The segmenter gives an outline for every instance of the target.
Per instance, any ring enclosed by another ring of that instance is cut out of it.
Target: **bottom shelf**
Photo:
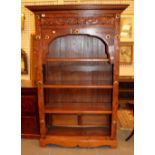
[[[47,134],[49,135],[56,136],[101,136],[104,137],[102,136],[106,137],[104,136],[109,137],[110,135],[110,128],[106,127],[84,127],[86,128],[82,127],[52,127],[48,128],[48,130]]]
[[[41,137],[40,142],[40,146],[44,146],[48,144],[53,144],[65,147],[77,147],[75,146],[84,147],[93,147],[106,146],[110,146],[114,148],[116,148],[116,139],[111,139],[111,137],[110,132],[111,134],[110,128],[106,127],[90,127],[86,128],[78,127],[52,127],[50,128],[49,128],[47,133],[45,137]]]

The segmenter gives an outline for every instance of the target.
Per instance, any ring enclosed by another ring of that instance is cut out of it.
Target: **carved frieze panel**
[[[57,26],[61,25],[59,26],[66,25],[114,25],[115,19],[116,18],[112,17],[103,16],[101,17],[58,17],[46,18],[46,17],[41,19],[41,25],[44,26],[53,26],[57,25]]]

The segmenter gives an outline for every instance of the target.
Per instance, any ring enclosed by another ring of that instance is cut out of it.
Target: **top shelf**
[[[105,58],[48,58],[47,61],[50,62],[109,62],[109,59]]]
[[[72,84],[68,85],[70,84],[66,85],[61,85],[63,84],[59,85],[61,84],[57,85],[45,84],[42,86],[45,88],[92,88],[96,89],[94,88],[105,89],[112,89],[113,87],[113,85],[72,85],[74,84],[70,85]]]

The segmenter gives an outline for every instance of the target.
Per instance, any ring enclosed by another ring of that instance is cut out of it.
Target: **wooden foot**
[[[116,149],[117,148],[117,144],[115,143],[111,145],[111,148]]]
[[[45,139],[40,139],[40,142],[39,140],[40,147],[45,147],[47,145],[44,140]]]

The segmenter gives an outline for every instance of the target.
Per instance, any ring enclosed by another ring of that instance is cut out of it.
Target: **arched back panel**
[[[83,35],[66,35],[68,36],[63,36],[56,39],[49,44],[49,50],[48,57],[51,58],[57,58],[55,57],[64,58],[101,58],[108,58],[107,50],[106,45],[103,41],[98,38],[93,36]]]

